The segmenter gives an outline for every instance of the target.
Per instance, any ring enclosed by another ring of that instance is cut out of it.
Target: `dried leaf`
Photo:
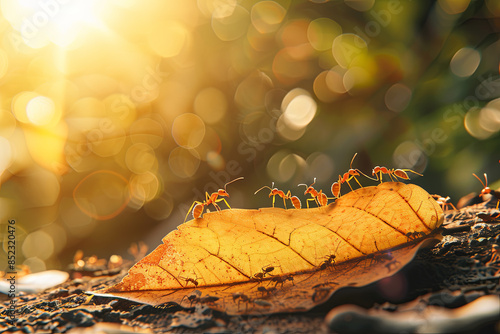
[[[167,301],[184,302],[183,307],[198,301],[208,303],[214,307],[232,313],[245,313],[265,310],[272,312],[305,310],[325,300],[340,286],[366,284],[398,270],[414,256],[415,249],[405,248],[395,251],[390,255],[383,250],[393,249],[409,241],[411,236],[428,235],[443,222],[443,212],[434,199],[420,187],[396,182],[387,182],[374,187],[361,188],[345,195],[329,206],[311,209],[291,210],[268,208],[257,210],[241,210],[235,209],[205,214],[203,218],[187,222],[163,238],[163,244],[132,267],[123,281],[106,291],[114,294],[154,304]],[[201,295],[187,296],[192,291],[185,288],[196,288],[202,291]],[[139,290],[163,290],[143,292]],[[294,300],[292,306],[286,300]]]

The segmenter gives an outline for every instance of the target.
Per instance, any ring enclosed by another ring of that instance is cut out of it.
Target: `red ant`
[[[349,181],[353,178],[359,186],[362,187],[362,186],[356,177],[356,176],[360,176],[362,175],[366,177],[375,181],[377,181],[376,180],[368,176],[363,173],[358,169],[354,169],[352,168],[352,164],[354,160],[357,155],[357,153],[355,153],[351,161],[349,170],[341,176],[339,174],[339,178],[338,181],[333,183],[331,187],[332,195],[333,193],[334,197],[339,198],[340,196],[340,192],[342,183],[347,183],[351,190],[352,191],[353,189],[350,184]]]
[[[182,279],[186,281],[186,286],[185,284],[186,288],[188,283],[192,283],[195,287],[198,287],[199,284],[197,275],[195,274],[197,273],[194,273],[196,277],[197,278],[191,278],[179,277]]]
[[[225,199],[223,198],[218,199],[218,197],[230,197],[226,190],[226,186],[231,183],[235,182],[235,181],[243,179],[243,177],[240,177],[231,181],[230,181],[224,185],[224,189],[220,189],[216,192],[215,192],[210,195],[206,191],[206,198],[204,202],[196,201],[194,202],[188,211],[184,221],[186,221],[192,208],[192,213],[194,218],[199,218],[202,216],[204,208],[205,207],[211,204],[215,207],[217,211],[221,211],[221,209],[217,203],[217,202],[224,201],[228,208],[231,208]]]
[[[377,177],[377,178],[382,184],[382,176],[383,174],[387,174],[390,178],[393,181],[397,181],[397,177],[405,180],[409,180],[409,175],[405,172],[411,172],[420,176],[424,176],[423,175],[410,169],[389,169],[385,167],[376,166],[372,171],[372,175],[378,176]]]
[[[451,198],[448,196],[445,198],[439,195],[431,195],[432,197],[436,199],[436,201],[443,211],[445,211],[448,206],[451,206],[455,211],[457,210],[455,206],[450,202]]]
[[[302,185],[307,187],[306,192],[305,190],[304,195],[311,194],[312,198],[307,199],[306,203],[308,208],[309,208],[309,201],[315,200],[319,207],[320,206],[325,206],[328,204],[328,200],[334,198],[328,198],[325,193],[323,193],[321,189],[319,192],[312,187],[316,182],[316,178],[314,178],[314,180],[312,184],[308,186],[305,184],[300,184],[297,186],[302,186]]]
[[[484,172],[485,182],[484,184],[481,179],[475,174],[473,172],[473,174],[480,182],[483,186],[483,188],[481,191],[480,196],[487,195],[485,194],[490,194],[494,196],[498,199],[500,200],[500,192],[497,191],[489,188],[488,185],[487,174],[485,173]]]
[[[296,209],[300,209],[301,208],[301,204],[300,199],[296,196],[291,196],[291,194],[290,190],[285,194],[283,191],[278,189],[274,187],[274,182],[272,182],[272,186],[271,187],[267,186],[264,186],[257,190],[254,194],[254,195],[258,193],[261,189],[267,188],[270,190],[269,197],[273,196],[273,200],[272,205],[274,208],[275,201],[275,197],[278,196],[282,198],[283,198],[284,205],[285,209],[287,208],[285,200],[290,199],[292,203],[292,204]]]

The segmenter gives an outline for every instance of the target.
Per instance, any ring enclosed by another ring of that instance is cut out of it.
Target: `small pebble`
[[[27,325],[22,328],[23,333],[34,333],[34,329],[31,325]]]
[[[488,225],[484,223],[476,223],[476,224],[472,226],[473,231],[474,230],[478,230],[481,229],[488,228]]]

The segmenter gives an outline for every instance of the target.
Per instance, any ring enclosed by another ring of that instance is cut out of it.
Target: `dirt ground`
[[[495,201],[470,205],[458,211],[447,211],[442,231],[443,239],[432,248],[421,250],[413,261],[394,275],[364,287],[350,287],[339,290],[325,303],[307,312],[288,314],[266,314],[247,316],[230,316],[224,313],[211,310],[206,304],[195,304],[190,308],[185,309],[176,304],[168,303],[155,307],[115,298],[96,297],[86,292],[111,286],[121,280],[131,263],[117,270],[117,274],[102,272],[97,277],[87,276],[76,278],[38,294],[23,294],[15,298],[16,312],[15,320],[11,322],[7,312],[11,301],[6,295],[0,295],[0,332],[29,333],[275,333],[500,333],[500,218],[495,208]]]

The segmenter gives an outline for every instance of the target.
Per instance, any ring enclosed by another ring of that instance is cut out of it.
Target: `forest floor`
[[[0,294],[0,333],[230,333],[448,333],[500,333],[500,218],[495,208],[496,200],[467,206],[457,211],[446,211],[442,231],[443,239],[431,248],[420,250],[415,259],[394,275],[364,287],[351,287],[338,290],[327,302],[307,312],[284,314],[264,314],[248,316],[231,316],[225,313],[212,310],[205,305],[195,304],[190,308],[183,308],[176,304],[153,306],[141,304],[117,298],[94,297],[86,292],[108,287],[119,282],[129,269],[130,263],[113,275],[87,276],[71,279],[62,284],[37,294],[22,293],[13,300],[17,311],[14,318],[7,317],[11,301],[6,295]]]

